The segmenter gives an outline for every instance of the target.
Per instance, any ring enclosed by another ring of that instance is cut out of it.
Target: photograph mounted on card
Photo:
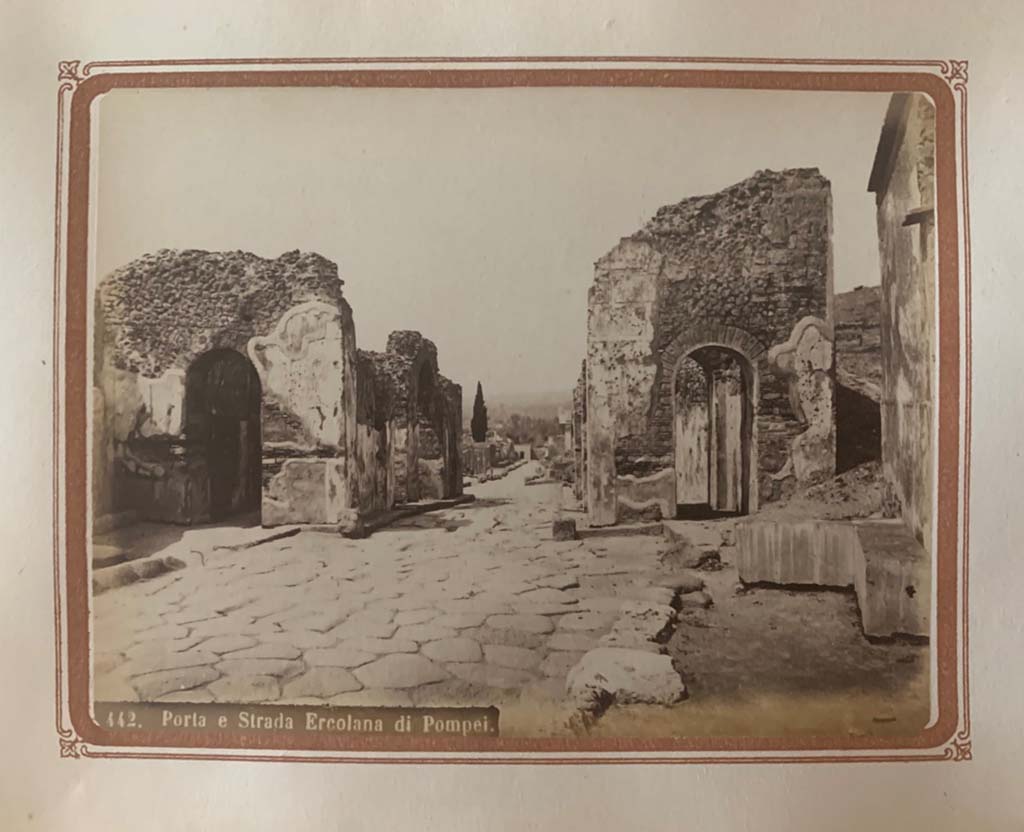
[[[55,286],[63,363],[57,367],[56,728],[66,756],[362,761],[710,762],[969,759],[966,509],[969,462],[969,259],[964,61],[551,58],[63,62],[59,68]]]

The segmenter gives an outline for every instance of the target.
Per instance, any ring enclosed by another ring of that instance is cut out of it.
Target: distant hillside
[[[508,420],[513,413],[536,419],[557,419],[559,410],[571,408],[571,392],[544,392],[513,394],[489,394],[485,388],[484,395],[488,413],[488,420],[491,425]],[[468,426],[471,415],[471,399],[468,407],[464,405],[464,421]]]

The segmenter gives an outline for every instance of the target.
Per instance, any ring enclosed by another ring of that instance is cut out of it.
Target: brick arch
[[[674,374],[683,358],[700,347],[717,346],[730,349],[740,354],[753,366],[767,353],[767,347],[753,335],[742,329],[730,325],[715,323],[705,323],[689,327],[672,341],[662,352],[662,367],[671,367]]]

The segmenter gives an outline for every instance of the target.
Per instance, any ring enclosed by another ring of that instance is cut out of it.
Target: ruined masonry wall
[[[586,486],[587,482],[586,465],[586,422],[587,380],[586,363],[584,359],[573,393],[572,424],[572,439],[575,470],[576,474],[573,485],[575,498],[582,502],[586,500]]]
[[[97,293],[95,323],[95,383],[109,437],[97,454],[107,467],[96,475],[111,486],[96,496],[95,514],[134,508],[147,518],[188,523],[208,520],[209,501],[204,460],[190,450],[184,431],[185,376],[194,359],[213,349],[230,349],[249,357],[258,371],[263,392],[262,425],[265,522],[333,522],[345,519],[349,491],[344,462],[354,448],[354,384],[352,319],[335,265],[318,255],[290,252],[270,261],[248,253],[160,250],[118,269],[101,282]],[[301,493],[301,507],[288,496]]]
[[[735,349],[751,365],[756,465],[750,489],[752,506],[785,496],[798,486],[830,475],[834,470],[831,212],[830,184],[815,168],[776,172],[764,171],[714,195],[693,198],[664,208],[641,230],[625,240],[597,262],[588,301],[588,508],[593,524],[619,522],[624,511],[657,509],[664,517],[675,514],[675,495],[672,385],[675,366],[688,350],[711,343]],[[796,438],[810,430],[812,437],[801,442]],[[783,354],[783,367],[772,360]]]
[[[102,280],[97,293],[93,419],[93,516],[134,508],[146,519],[189,524],[211,520],[211,477],[206,447],[186,430],[186,378],[196,359],[215,349],[246,355],[259,378],[261,396],[259,424],[262,447],[262,523],[267,526],[298,523],[352,528],[365,516],[421,496],[448,497],[462,495],[460,436],[462,413],[462,388],[438,374],[436,347],[417,332],[393,332],[385,354],[357,350],[352,316],[335,265],[317,255],[292,252],[270,261],[246,252],[161,251],[128,264]],[[429,390],[418,388],[422,377],[430,380]]]
[[[910,95],[904,114],[905,126],[885,192],[879,195],[877,213],[882,279],[881,318],[882,388],[881,399],[883,475],[902,516],[917,540],[930,550],[932,524],[933,460],[933,383],[935,324],[934,189],[934,107],[924,95]],[[919,221],[904,225],[911,212],[917,212]]]

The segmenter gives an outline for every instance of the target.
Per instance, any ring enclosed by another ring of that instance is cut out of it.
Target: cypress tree
[[[478,381],[473,407],[473,411],[471,421],[471,431],[474,442],[485,442],[488,428],[487,409],[484,400],[481,382]]]

